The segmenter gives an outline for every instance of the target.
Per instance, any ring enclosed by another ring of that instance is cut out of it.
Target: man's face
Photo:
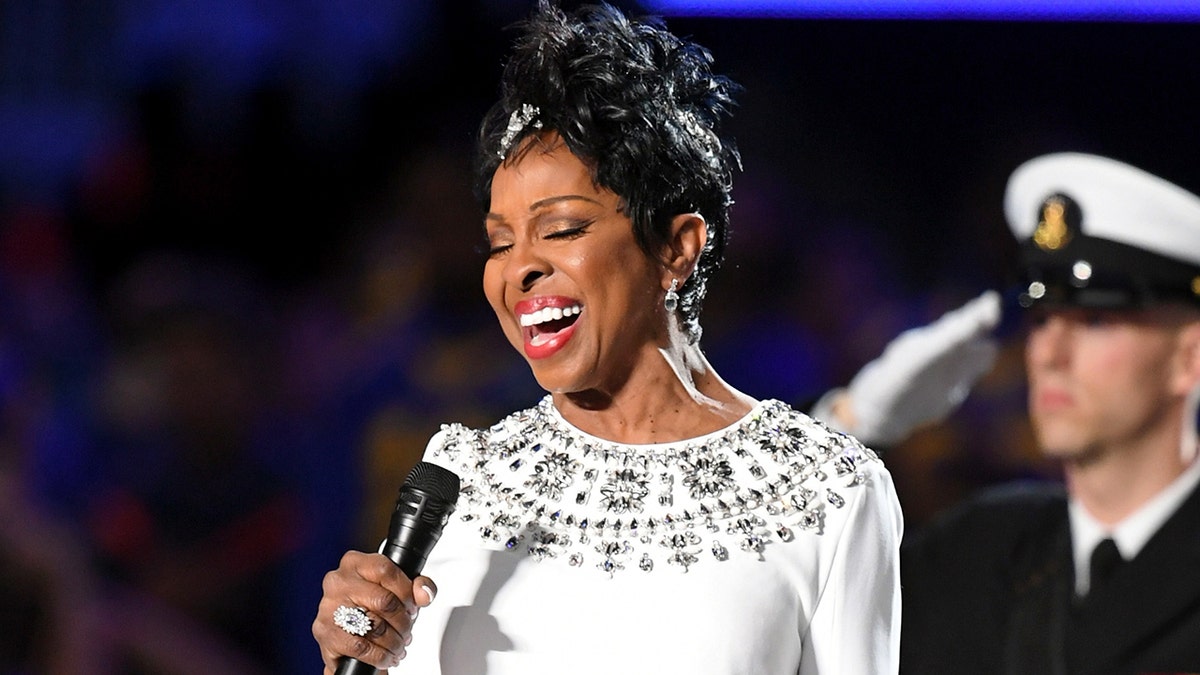
[[[1182,332],[1191,317],[1177,309],[1127,310],[1046,310],[1037,315],[1027,337],[1026,360],[1029,384],[1029,408],[1038,443],[1048,456],[1065,460],[1086,460],[1115,452],[1129,452],[1155,442],[1179,442],[1182,401],[1192,383],[1187,371]]]

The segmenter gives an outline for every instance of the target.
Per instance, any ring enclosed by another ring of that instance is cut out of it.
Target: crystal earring
[[[670,287],[664,297],[663,305],[667,312],[674,312],[678,305],[679,296],[676,290],[679,284],[678,279],[673,279]]]

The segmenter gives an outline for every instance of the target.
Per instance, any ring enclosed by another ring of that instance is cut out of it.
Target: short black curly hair
[[[712,73],[712,54],[702,46],[676,37],[655,17],[630,19],[609,4],[584,5],[568,14],[546,0],[540,0],[532,17],[516,25],[520,32],[504,70],[500,98],[487,113],[480,127],[476,168],[476,194],[487,212],[493,175],[523,138],[533,133],[557,132],[570,150],[588,166],[596,184],[619,195],[639,246],[652,257],[668,239],[670,222],[677,214],[699,212],[708,224],[708,240],[694,272],[680,290],[679,312],[692,339],[700,337],[698,319],[709,276],[720,266],[729,236],[729,216],[733,173],[742,167],[735,147],[716,133],[721,120],[729,115],[738,86],[728,78]],[[515,112],[524,106],[536,106],[536,118],[513,133],[506,133]]]

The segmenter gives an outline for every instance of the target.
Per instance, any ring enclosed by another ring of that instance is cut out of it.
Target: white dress
[[[485,431],[447,424],[431,441],[423,458],[458,473],[463,483],[458,505],[422,571],[440,588],[434,603],[420,612],[406,660],[389,672],[395,675],[629,675],[644,674],[782,675],[895,673],[897,669],[900,616],[898,550],[903,520],[889,473],[872,451],[777,401],[763,401],[734,426],[689,440],[653,445],[620,445],[591,436],[566,423],[546,396],[535,408],[513,414]]]

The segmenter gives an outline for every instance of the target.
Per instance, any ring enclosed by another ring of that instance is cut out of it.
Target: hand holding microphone
[[[422,586],[413,584],[454,508],[459,492],[459,479],[456,474],[431,463],[419,462],[402,485],[381,554],[368,554],[352,551],[343,556],[339,568],[327,574],[323,584],[324,593],[312,632],[321,647],[327,673],[334,672],[338,675],[372,675],[378,671],[374,663],[393,664],[406,644],[416,610],[432,601],[432,585],[427,581],[419,599],[415,591]]]

